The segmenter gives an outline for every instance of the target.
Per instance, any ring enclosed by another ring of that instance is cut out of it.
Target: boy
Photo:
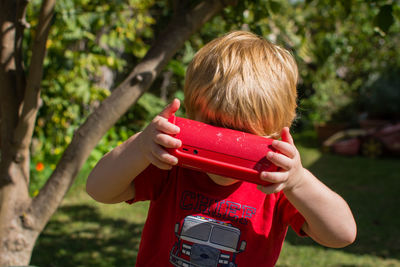
[[[356,236],[356,225],[349,207],[343,199],[324,185],[312,174],[302,167],[300,157],[288,129],[295,116],[296,100],[297,66],[291,54],[284,49],[248,32],[236,31],[216,39],[200,49],[188,67],[185,86],[185,104],[189,118],[215,125],[275,138],[273,145],[280,153],[269,152],[265,157],[283,170],[276,172],[261,172],[260,178],[273,184],[265,187],[225,177],[177,167],[177,159],[163,148],[177,148],[181,146],[181,141],[170,136],[179,132],[179,128],[168,122],[168,118],[178,110],[180,103],[176,99],[169,105],[141,132],[134,135],[102,158],[89,176],[87,183],[87,192],[96,200],[104,203],[133,202],[151,200],[147,220],[143,232],[136,266],[252,266],[275,266],[289,224],[300,235],[308,235],[317,242],[328,247],[343,247],[352,243]]]

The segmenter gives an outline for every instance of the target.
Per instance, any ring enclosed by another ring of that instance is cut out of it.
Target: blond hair
[[[187,70],[184,92],[185,97],[184,101],[188,117],[215,125],[244,131],[259,135],[272,135],[280,132],[283,127],[290,126],[295,116],[297,92],[296,87],[298,76],[297,65],[292,55],[285,49],[249,32],[241,31],[235,31],[211,41],[196,53]]]

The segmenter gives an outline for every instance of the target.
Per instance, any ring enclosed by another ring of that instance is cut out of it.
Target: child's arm
[[[176,99],[158,115],[152,121],[143,131],[132,136],[122,144],[105,155],[97,164],[90,174],[87,181],[86,188],[88,194],[94,199],[100,202],[107,203],[116,203],[131,199],[135,197],[135,190],[132,181],[139,174],[151,163],[161,169],[169,169],[177,163],[177,158],[166,152],[162,147],[173,148],[177,148],[181,146],[181,141],[167,134],[175,134],[179,132],[179,128],[173,124],[168,122],[168,118],[178,110],[180,105],[180,101]]]
[[[274,183],[273,185],[265,187],[259,186],[259,189],[265,193],[271,193],[283,191],[287,198],[297,209],[302,214],[306,221],[301,229],[317,242],[325,246],[332,247],[343,247],[353,243],[356,237],[356,224],[351,211],[347,204],[341,197],[326,186],[321,182],[310,172],[302,167],[299,153],[294,144],[288,128],[284,128],[282,132],[282,141],[274,141],[273,146],[283,154],[269,152],[266,158],[284,170],[280,172],[262,172],[261,179]]]

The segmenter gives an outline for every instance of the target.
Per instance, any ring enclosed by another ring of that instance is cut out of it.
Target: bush
[[[400,70],[396,70],[398,71],[394,71],[377,75],[371,75],[370,80],[366,84],[361,90],[360,95],[360,109],[368,114],[372,118],[395,120],[400,118]]]

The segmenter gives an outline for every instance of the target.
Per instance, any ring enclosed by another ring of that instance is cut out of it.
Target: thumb
[[[171,103],[164,108],[164,109],[159,115],[167,119],[171,116],[179,109],[180,105],[180,100],[176,98],[171,102]]]
[[[292,136],[291,137],[290,131],[288,127],[284,127],[282,130],[281,135],[282,141],[286,142],[292,145],[294,145],[294,142]]]

